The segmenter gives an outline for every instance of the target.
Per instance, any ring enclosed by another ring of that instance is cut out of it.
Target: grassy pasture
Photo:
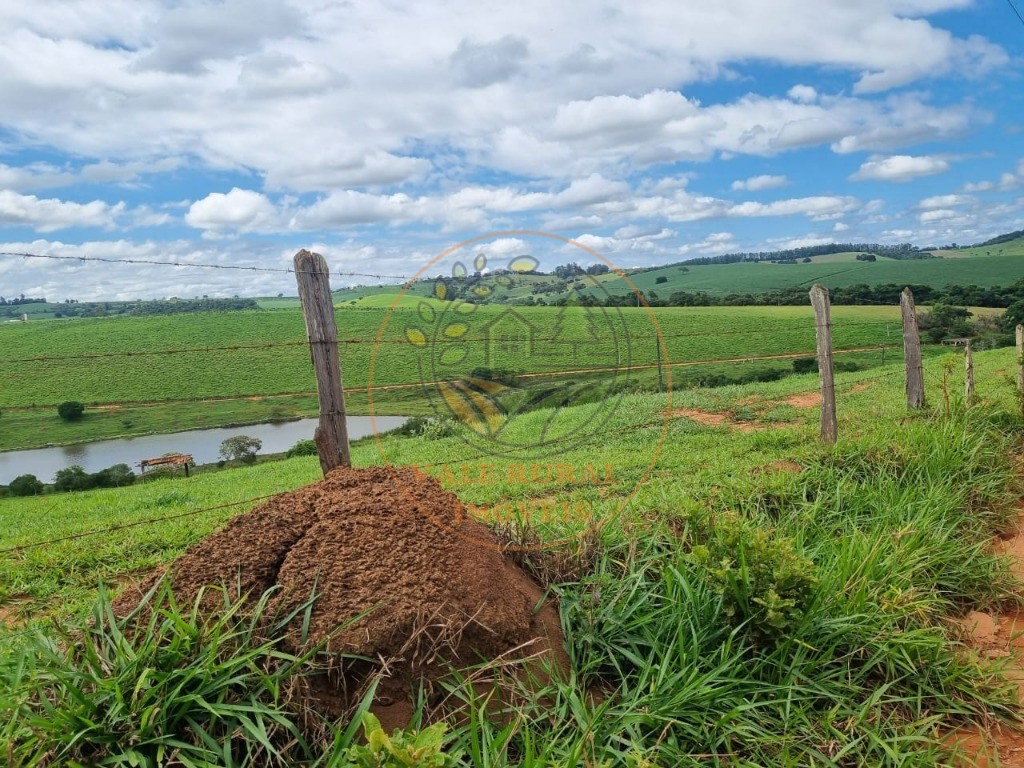
[[[763,292],[793,287],[810,286],[817,282],[831,288],[844,287],[856,284],[926,284],[938,287],[956,284],[988,287],[1008,284],[1024,277],[1024,245],[1018,243],[1016,248],[1008,248],[988,256],[957,251],[949,252],[952,258],[917,260],[894,260],[880,257],[874,262],[857,262],[854,254],[840,254],[814,258],[811,263],[775,264],[767,262],[693,266],[683,273],[678,266],[651,270],[629,277],[634,285],[646,294],[651,290],[666,298],[676,291],[703,292],[719,295],[737,292]],[[604,282],[600,288],[590,288],[585,292],[598,294],[604,291],[615,296],[632,290],[621,280]],[[668,277],[668,281],[660,285],[655,281],[662,276]]]
[[[287,418],[311,413],[315,388],[300,311],[286,310],[64,320],[0,326],[0,347],[5,362],[0,373],[0,449],[79,442],[90,439]],[[338,308],[337,314],[343,370],[353,413],[366,413],[366,392],[376,336],[382,335],[373,372],[374,388],[438,380],[483,366],[522,373],[656,365],[659,357],[656,327],[668,352],[661,359],[671,365],[775,354],[813,354],[815,341],[810,307],[609,309],[516,308],[516,316],[529,325],[536,342],[497,349],[487,327],[509,311],[503,306],[483,306],[466,315],[447,311],[441,301],[408,298],[392,311],[382,306]],[[898,307],[836,307],[833,312],[836,349],[900,345]],[[378,413],[422,413],[412,389],[375,391],[374,402]],[[60,422],[53,406],[68,399],[95,405],[77,425]],[[409,342],[407,332],[419,330],[434,341],[425,351]],[[124,351],[198,349],[187,353],[123,356]],[[466,357],[454,367],[446,366],[441,355],[463,350]],[[673,371],[679,380],[692,379],[698,370],[681,364]],[[161,402],[218,398],[254,398],[167,405]],[[656,380],[656,370],[634,371],[632,378]],[[868,365],[882,361],[878,351],[860,355]],[[241,349],[201,351],[206,347],[241,347]],[[65,360],[32,360],[37,356],[73,358]],[[462,336],[447,335],[455,327]]]
[[[583,478],[542,472],[527,482],[504,470],[522,458],[477,455],[458,438],[392,438],[355,447],[356,466],[389,461],[423,466],[465,458],[463,465],[427,469],[465,501],[482,506],[506,499],[575,501],[611,518],[591,536],[557,547],[554,555],[527,555],[522,563],[549,584],[559,600],[575,676],[548,684],[540,697],[516,699],[505,722],[475,714],[453,725],[445,750],[463,752],[465,765],[526,766],[581,764],[699,766],[946,765],[940,735],[965,721],[1017,717],[1010,688],[998,673],[959,646],[951,618],[1018,598],[1004,562],[989,552],[992,535],[1005,528],[1020,490],[1008,453],[1021,424],[1009,379],[1015,369],[1012,351],[999,350],[975,356],[982,406],[964,414],[957,396],[963,385],[960,365],[950,375],[952,418],[930,411],[907,419],[898,367],[838,375],[840,445],[828,451],[816,442],[817,409],[788,399],[815,389],[816,376],[799,376],[775,383],[673,393],[629,396],[600,435],[557,456],[560,464],[612,466],[610,481],[597,486]],[[214,530],[243,505],[0,556],[0,603],[8,620],[36,625],[85,619],[101,580],[116,589]],[[319,476],[315,458],[294,460],[132,488],[0,501],[0,548],[214,506],[303,485]],[[12,713],[5,731],[13,766],[36,745],[22,725],[43,666],[14,664],[19,647],[36,642],[18,626],[0,640],[0,708]],[[579,521],[535,522],[531,534],[552,541],[580,531]],[[942,358],[927,361],[928,397],[941,405]],[[141,666],[113,658],[113,670],[131,691]],[[722,415],[724,423],[711,427],[677,413],[683,408]],[[480,692],[457,680],[448,683],[455,698],[471,700]],[[513,428],[532,433],[545,414],[528,413]],[[498,466],[491,483],[475,481],[482,462]],[[87,738],[104,738],[102,720]]]

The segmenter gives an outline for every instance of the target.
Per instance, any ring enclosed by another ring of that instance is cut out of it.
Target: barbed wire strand
[[[669,362],[656,362],[625,366],[611,366],[515,373],[514,378],[539,378],[627,371],[651,370],[728,364],[747,364],[762,361],[774,361],[814,356],[817,350],[803,350],[794,352],[724,358]],[[245,395],[166,399],[157,401],[139,402],[126,401],[86,403],[87,407],[100,408],[124,408],[157,407],[178,404],[195,404],[292,397],[303,397],[317,395],[316,390],[273,393],[256,393]],[[450,382],[446,380],[435,380],[364,386],[345,386],[345,393],[362,393],[431,387]],[[870,345],[859,347],[836,349],[833,354],[846,354],[879,352],[885,349],[898,349],[897,345]],[[21,412],[47,410],[53,407],[49,405],[26,406],[6,405],[2,407]]]
[[[253,265],[216,264],[201,262],[136,258],[120,258],[96,256],[47,254],[13,251],[0,251],[0,255],[34,259],[156,266],[168,266],[180,268],[195,268],[288,274],[313,273],[285,267],[264,267]],[[816,276],[789,286],[767,289],[759,294],[725,289],[710,289],[686,286],[673,292],[680,293],[728,296],[757,295],[768,295],[806,288],[808,284],[868,267],[851,268]],[[444,279],[437,276],[416,276],[332,270],[329,274],[345,277],[360,277],[401,280],[411,284],[415,282],[428,282]],[[835,306],[899,306],[898,299],[894,302],[857,297],[854,304],[838,304]],[[764,302],[754,306],[801,306],[791,304]],[[628,296],[637,292],[627,290],[617,295]],[[655,291],[651,289],[646,294],[640,289],[645,298]],[[841,290],[843,286],[837,286],[834,290]],[[634,277],[629,272],[626,277]],[[612,296],[604,289],[606,295]],[[602,289],[607,287],[602,283]]]
[[[310,346],[308,339],[277,342],[139,350],[131,350],[112,352],[89,352],[72,355],[40,355],[20,358],[0,359],[0,365],[81,360],[91,360],[230,351],[248,351],[281,348]],[[645,341],[662,341],[681,338],[706,339],[722,337],[772,335],[777,337],[781,333],[796,333],[802,335],[813,335],[814,329],[801,327],[781,330],[775,329],[764,330],[748,329],[713,332],[685,332],[644,336]],[[618,338],[568,338],[552,336],[548,337],[533,337],[532,342],[576,344],[618,344]],[[398,344],[413,346],[407,339],[385,339],[345,338],[336,340],[339,345],[361,345]],[[429,343],[451,344],[499,342],[493,336],[476,337],[456,337],[433,340]],[[845,322],[840,330],[854,326],[877,327],[882,325],[882,321]],[[639,342],[638,338],[627,338],[630,343]]]
[[[247,499],[218,505],[201,509],[152,518],[71,534],[42,541],[28,543],[0,549],[0,555],[18,553],[26,550],[79,539],[103,533],[107,533],[131,528],[193,516],[213,511],[265,500],[280,494],[267,494]]]
[[[322,274],[314,271],[297,271],[291,268],[281,267],[264,267],[252,265],[215,264],[208,263],[134,258],[118,258],[94,256],[78,256],[6,251],[0,251],[0,255],[19,257],[30,259],[45,259],[63,261],[94,262],[113,264],[123,264],[228,270],[258,272],[297,274]],[[390,279],[409,280],[410,276],[361,272],[337,271],[329,271],[329,274],[350,277],[366,277],[380,279]]]

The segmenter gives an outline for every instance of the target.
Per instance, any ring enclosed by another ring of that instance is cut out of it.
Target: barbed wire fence
[[[201,355],[308,347],[320,342],[309,338],[253,344],[237,344],[89,352],[64,355],[38,355],[0,359],[0,366],[42,365],[55,366],[79,362],[100,363],[120,359],[180,355]],[[97,536],[238,508],[248,508],[277,494],[265,494],[244,499],[75,532],[0,548],[0,556],[18,557],[35,550]],[[815,347],[780,353],[682,360],[667,359],[620,368],[590,367],[555,370],[516,372],[516,378],[532,378],[594,375],[619,370],[668,370],[698,366],[733,365],[818,357],[822,347]],[[224,269],[295,274],[297,279],[313,274],[314,270],[142,259],[0,252],[4,255],[24,258],[204,269]],[[261,397],[310,397],[318,394],[318,389],[179,399],[162,399],[146,402],[117,402],[124,407],[160,407],[180,403],[217,403]],[[659,340],[728,338],[739,336],[778,336],[778,328],[684,332],[661,335]],[[619,428],[603,431],[592,439],[606,440],[608,436],[634,433],[638,430],[661,428],[667,430],[672,422],[672,413],[668,409],[662,418],[631,423]],[[417,381],[388,384],[345,387],[345,393],[428,388],[444,383],[440,381]],[[880,351],[901,349],[901,345],[871,344],[829,350],[828,360],[818,359],[818,368],[832,367],[832,356]],[[818,393],[825,404],[830,398],[835,408],[836,387],[822,379],[821,385],[779,393],[782,399]],[[843,381],[849,392],[874,382],[907,375],[907,371],[897,369],[878,374],[848,378]],[[331,343],[342,345],[409,344],[404,338],[354,338],[335,338]],[[366,272],[329,271],[328,275],[382,279],[410,280],[409,276]],[[431,467],[455,466],[481,460],[479,455],[430,463]],[[1017,382],[1024,382],[1024,335],[1018,332],[1018,360],[1021,364]],[[841,323],[843,328],[866,326],[876,327],[893,321],[850,321]],[[548,343],[579,343],[590,339],[567,339],[553,336],[536,339]],[[462,337],[459,343],[488,343],[493,339],[486,337]],[[16,406],[2,406],[6,410],[29,410],[53,406]],[[827,319],[818,325],[831,335],[833,324]],[[929,371],[928,376],[934,385],[937,376]]]

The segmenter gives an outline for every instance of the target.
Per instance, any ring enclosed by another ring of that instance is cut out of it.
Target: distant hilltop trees
[[[82,302],[71,300],[54,306],[54,317],[98,317],[120,315],[136,316],[141,315],[166,315],[198,312],[252,310],[259,309],[258,303],[253,298],[205,298],[175,299],[127,302]]]
[[[1020,230],[998,236],[979,244],[978,247],[992,246],[1012,241],[1024,237],[1024,230]]]
[[[866,255],[872,255],[899,260],[936,258],[930,251],[921,249],[908,243],[893,245],[886,245],[870,243],[832,243],[775,251],[741,252],[693,259],[682,263],[689,265],[701,265],[728,264],[742,262],[779,261],[784,262],[839,253],[857,252]],[[1014,237],[1002,236],[1010,240]]]
[[[6,298],[0,295],[0,306],[11,306],[46,302],[46,298],[36,298],[26,297],[23,293],[18,297]]]

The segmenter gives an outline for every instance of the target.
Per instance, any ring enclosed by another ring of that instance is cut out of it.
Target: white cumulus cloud
[[[784,186],[789,183],[785,175],[759,175],[742,180],[737,180],[732,183],[731,188],[737,191],[742,190],[757,191],[775,188]]]
[[[27,227],[39,232],[48,232],[75,227],[93,227],[108,228],[113,226],[126,207],[123,202],[113,205],[97,200],[86,203],[81,203],[52,198],[40,198],[33,195],[25,195],[9,190],[0,190],[0,224],[7,226],[16,226]]]
[[[273,203],[263,194],[249,190],[240,189],[236,187],[226,194],[222,193],[211,193],[206,197],[193,203],[185,216],[185,223],[196,228],[215,231],[231,229],[245,231],[264,231],[275,228],[278,224],[278,213]]]
[[[950,163],[944,159],[928,156],[895,155],[887,157],[870,159],[861,165],[858,171],[851,175],[850,179],[859,181],[874,180],[905,182],[921,177],[945,172],[951,169]]]

